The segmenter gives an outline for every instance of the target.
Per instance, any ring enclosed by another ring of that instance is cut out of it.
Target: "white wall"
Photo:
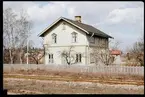
[[[65,51],[63,50],[67,51],[71,48],[68,46],[62,46],[64,47],[60,46],[62,47],[49,47],[47,53],[52,53],[53,55],[54,60],[54,64],[63,64],[61,55],[62,51]],[[75,51],[72,51],[73,54],[74,52],[73,56],[75,56],[75,54],[79,53],[83,54],[82,55],[82,57],[81,62],[82,60],[81,64],[86,64],[86,57],[85,59],[86,55],[86,47],[84,46],[75,46],[71,49]],[[48,55],[46,55],[45,58],[45,64],[49,63],[48,62]],[[79,62],[78,64],[80,64]]]
[[[121,65],[121,56],[119,55],[114,55],[115,59],[113,63],[113,64],[120,65]]]
[[[46,32],[46,34],[44,38],[44,44],[48,44],[49,49],[47,53],[52,53],[54,58],[54,63],[57,64],[62,64],[62,60],[60,54],[58,53],[64,50],[70,48],[67,46],[73,46],[71,45],[75,46],[75,49],[74,50],[78,53],[80,53],[86,56],[82,58],[82,63],[85,64],[90,64],[90,55],[91,47],[89,51],[89,49],[88,45],[93,46],[97,46],[100,42],[101,41],[96,39],[98,39],[96,36],[95,40],[95,44],[89,43],[89,40],[90,36],[86,36],[88,35],[84,32],[75,27],[70,24],[69,25],[66,21],[65,24],[65,30],[63,30],[63,25],[64,21],[62,21],[60,22],[48,32]],[[76,43],[72,43],[72,34],[70,33],[75,32],[77,33],[77,41]],[[52,35],[53,33],[57,34],[57,43],[55,44],[52,43]],[[49,63],[48,62],[48,55],[46,55],[45,58],[45,64]]]
[[[85,60],[86,52],[86,46],[88,45],[88,41],[86,37],[86,33],[85,33],[69,24],[65,22],[66,26],[65,24],[65,30],[63,30],[63,22],[59,22],[61,23],[58,23],[58,25],[54,27],[51,31],[47,32],[47,33],[44,38],[44,44],[48,44],[48,50],[45,52],[50,53],[52,53],[54,58],[54,64],[62,64],[62,58],[60,54],[63,50],[68,50],[70,46],[74,46],[73,50],[77,52],[75,53],[81,53],[82,55],[82,64],[86,64],[86,58]],[[72,43],[72,34],[70,33],[75,32],[77,33],[77,41],[76,43]],[[54,33],[57,34],[57,43],[55,44],[52,43],[52,36],[50,36]],[[48,56],[46,53],[45,60],[45,64],[48,64]]]
[[[74,27],[67,23],[66,24],[66,30],[61,29],[63,28],[62,22],[61,22],[57,25],[59,26],[54,27],[53,30],[52,30],[46,33],[49,33],[45,35],[47,36],[44,37],[44,44],[49,44],[49,46],[61,46],[76,45],[87,45],[88,43],[87,39],[86,38],[86,33],[85,33],[78,29]],[[78,35],[78,39],[77,43],[72,43],[72,38],[71,34],[72,32],[76,32]],[[57,44],[52,44],[52,39],[51,35],[54,33],[57,34]]]

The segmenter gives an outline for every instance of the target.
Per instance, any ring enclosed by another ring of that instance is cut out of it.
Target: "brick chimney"
[[[81,23],[81,16],[75,16],[75,21],[76,21]]]

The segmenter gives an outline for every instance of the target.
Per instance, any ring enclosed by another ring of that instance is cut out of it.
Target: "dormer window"
[[[77,34],[78,33],[74,32],[72,34],[72,41],[73,43],[77,42]]]
[[[54,32],[52,35],[52,43],[57,43],[57,36]]]

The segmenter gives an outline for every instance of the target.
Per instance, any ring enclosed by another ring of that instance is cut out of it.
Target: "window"
[[[65,23],[63,21],[63,26],[62,30],[65,30]]]
[[[96,41],[96,45],[99,45],[99,38],[97,36]]]
[[[91,37],[90,40],[91,43],[95,43],[95,37]]]
[[[103,47],[103,43],[102,38],[99,38],[99,46],[102,47]]]
[[[105,47],[107,45],[105,43],[105,39],[102,38],[102,46]]]
[[[48,54],[49,56],[49,63],[53,63],[53,54]]]
[[[73,32],[72,35],[72,41],[73,43],[77,42],[77,33]]]
[[[52,35],[52,43],[57,43],[57,36],[54,32]]]
[[[76,61],[77,63],[81,62],[82,55],[80,54],[76,54]]]
[[[95,61],[95,59],[92,52],[90,55],[90,63],[94,63]]]

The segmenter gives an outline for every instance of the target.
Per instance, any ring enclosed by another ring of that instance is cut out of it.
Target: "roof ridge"
[[[62,20],[67,21],[77,26],[84,31],[88,33],[88,34],[95,33],[95,35],[96,35],[109,38],[114,38],[100,30],[95,27],[91,25],[80,22],[78,22],[74,20],[67,18],[66,18],[62,16],[58,19],[58,21],[62,19]],[[40,33],[41,36],[44,32],[43,30],[43,33]],[[48,31],[48,28],[47,29]]]
[[[67,19],[78,23],[83,24],[90,26],[92,26],[81,22],[79,22],[75,21],[75,20],[63,17],[65,19]]]
[[[67,19],[77,23],[81,24],[92,27],[93,28],[101,32],[101,33],[98,34],[102,34],[100,35],[105,34],[109,36],[111,36],[107,34],[102,31],[91,25],[80,22],[74,21],[76,20],[69,19],[64,17],[64,19]]]

